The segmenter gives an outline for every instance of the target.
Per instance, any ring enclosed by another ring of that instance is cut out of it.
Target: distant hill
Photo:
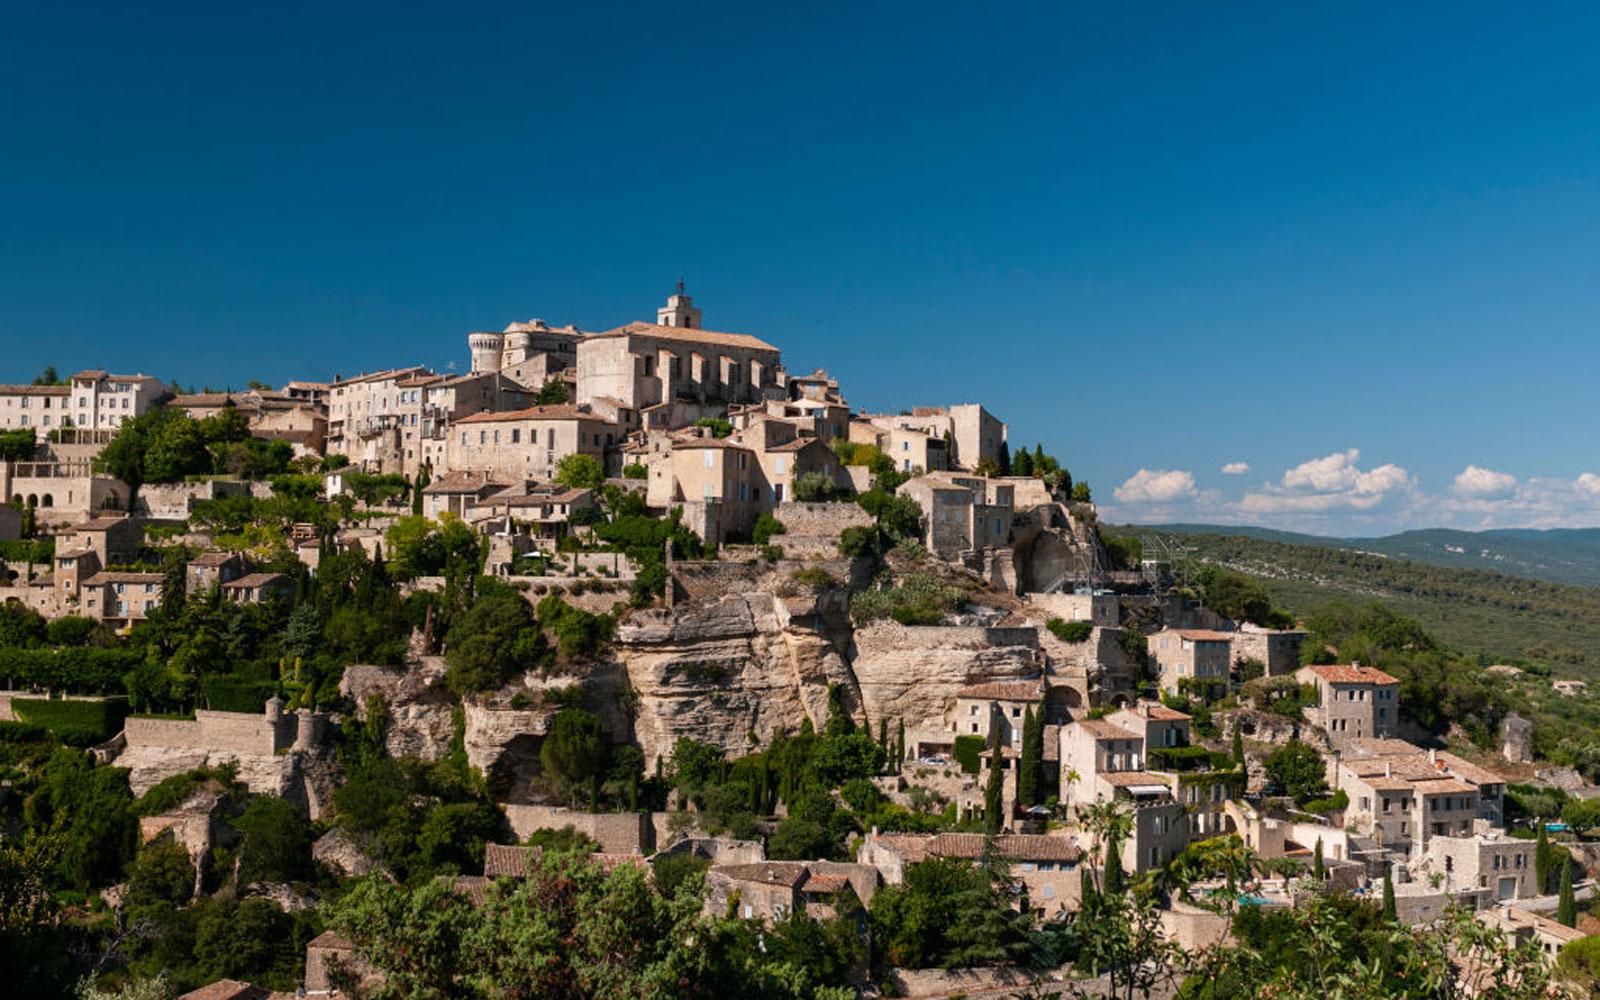
[[[1538,580],[1589,587],[1600,587],[1600,528],[1562,529],[1502,529],[1476,532],[1451,529],[1422,529],[1374,538],[1335,538],[1245,526],[1189,524],[1140,525],[1142,530],[1175,535],[1207,534],[1242,537],[1309,546],[1360,551],[1437,566],[1490,571]]]
[[[1224,525],[1206,533],[1198,526],[1105,526],[1105,534],[1146,537],[1145,555],[1155,555],[1152,534],[1176,539],[1187,559],[1224,566],[1262,579],[1276,604],[1304,617],[1334,600],[1357,602],[1379,601],[1413,618],[1454,649],[1496,660],[1525,660],[1545,663],[1564,674],[1600,681],[1600,589],[1456,565],[1443,565],[1403,555],[1406,543],[1430,552],[1415,536],[1437,547],[1450,535],[1482,540],[1487,533],[1449,532],[1414,532],[1379,540],[1314,539],[1315,545],[1281,541],[1288,533],[1246,534]],[[1396,541],[1393,554],[1373,554],[1376,542]],[[1538,532],[1534,543],[1560,549],[1547,533]],[[1440,559],[1469,555],[1447,551]],[[1600,578],[1600,557],[1597,553],[1595,574]],[[1483,564],[1463,559],[1467,566]]]

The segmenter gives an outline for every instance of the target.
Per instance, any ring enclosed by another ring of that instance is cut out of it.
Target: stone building
[[[218,415],[231,404],[245,418],[252,437],[270,441],[284,441],[293,447],[296,455],[321,455],[325,452],[328,422],[324,404],[306,399],[294,399],[283,393],[266,390],[253,390],[242,393],[212,393],[180,394],[170,399],[170,405],[184,409],[193,419],[204,419]]]
[[[1163,691],[1176,693],[1183,687],[1199,685],[1209,692],[1224,691],[1230,682],[1232,661],[1231,644],[1234,634],[1203,629],[1179,629],[1167,628],[1150,636],[1148,642],[1149,653],[1159,667],[1159,684]]]
[[[71,421],[69,408],[71,389],[67,386],[0,385],[0,431],[32,430],[39,439]]]
[[[397,473],[413,478],[426,467],[439,471],[450,468],[446,461],[449,430],[455,422],[474,414],[515,410],[532,403],[532,394],[525,386],[501,375],[498,371],[449,376],[410,366],[332,382],[329,393],[327,453],[345,455],[358,470],[373,473]]]
[[[1421,854],[1432,836],[1472,836],[1479,820],[1491,828],[1503,828],[1505,778],[1444,751],[1424,750],[1402,740],[1369,738],[1340,743],[1333,762],[1334,784],[1350,798],[1345,812],[1346,828],[1376,842],[1378,846],[1398,855]]]
[[[87,370],[71,375],[69,404],[72,426],[81,429],[117,429],[124,420],[140,416],[170,396],[170,390],[156,378],[142,374],[115,375],[99,370]]]
[[[936,473],[916,477],[902,484],[896,492],[917,501],[924,515],[924,544],[932,551],[947,559],[1004,546],[1010,541],[1014,505],[1014,488],[1008,481],[948,473]]]
[[[656,323],[635,322],[603,332],[585,335],[577,344],[577,390],[579,403],[605,396],[637,410],[678,399],[726,404],[748,403],[786,396],[779,349],[751,335],[708,331],[701,326],[701,312],[680,289],[658,313]]]
[[[1431,874],[1443,875],[1443,890],[1452,893],[1465,889],[1484,890],[1495,902],[1543,895],[1535,886],[1534,841],[1508,837],[1497,831],[1487,830],[1466,836],[1442,835],[1429,837],[1422,861]]]
[[[294,582],[285,574],[273,572],[255,572],[221,584],[221,593],[224,599],[238,603],[260,604],[272,600],[289,600],[294,593]]]
[[[1348,740],[1387,736],[1398,721],[1399,681],[1381,670],[1355,664],[1342,665],[1315,665],[1302,668],[1296,675],[1302,684],[1314,684],[1319,696],[1319,704],[1307,710],[1313,721],[1336,743]]]
[[[589,454],[608,467],[619,466],[617,448],[621,436],[616,424],[589,410],[571,405],[532,406],[509,412],[481,412],[452,422],[447,452],[435,466],[435,471],[485,473],[507,482],[530,479],[547,481],[553,478],[560,461],[571,454]]]
[[[146,619],[159,604],[162,596],[163,575],[159,573],[101,571],[80,583],[79,596],[81,612],[84,616],[96,619],[113,628],[124,628]]]
[[[1079,867],[1084,853],[1076,839],[1062,836],[1029,834],[1001,834],[991,839],[979,834],[950,833],[934,834],[903,834],[881,833],[874,827],[857,847],[857,863],[874,867],[886,885],[903,884],[907,868],[931,857],[954,858],[978,863],[990,848],[1009,863],[1009,874],[1023,886],[1028,906],[1045,919],[1077,908],[1081,883]]]
[[[1262,665],[1265,676],[1272,677],[1291,674],[1300,668],[1302,647],[1307,634],[1304,630],[1294,629],[1279,630],[1267,628],[1244,622],[1232,636],[1232,654],[1236,665],[1250,659]]]
[[[242,556],[235,552],[206,552],[187,563],[185,572],[186,592],[191,595],[198,594],[214,586],[222,585],[245,575],[246,567]]]
[[[937,407],[916,407],[908,414],[865,415],[864,419],[883,432],[912,431],[920,433],[925,440],[950,441],[942,460],[948,468],[972,471],[986,459],[998,466],[1007,436],[1007,425],[978,403]],[[913,439],[890,439],[891,447],[904,442],[906,454],[893,453],[897,468],[901,468],[901,462],[913,449]],[[931,471],[932,466],[924,466],[924,470]]]
[[[995,734],[1002,745],[1017,748],[1021,746],[1023,727],[1028,707],[1042,713],[1045,685],[1043,680],[994,682],[965,687],[956,692],[955,719],[951,726],[957,735],[982,737],[986,746],[994,743],[991,734]]]

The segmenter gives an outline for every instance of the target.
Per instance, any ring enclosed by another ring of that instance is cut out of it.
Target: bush
[[[793,582],[809,588],[815,592],[833,588],[839,586],[839,581],[829,572],[819,567],[807,567],[793,571],[789,577]]]
[[[889,617],[904,625],[933,625],[941,623],[947,615],[961,608],[965,603],[965,593],[961,588],[946,584],[929,573],[909,573],[897,584],[859,592],[852,597],[851,612],[858,623]]]
[[[13,710],[19,721],[43,728],[70,745],[91,745],[107,740],[119,732],[127,711],[127,703],[121,700],[109,701],[59,701],[39,699],[14,699],[12,703]]]
[[[1093,631],[1093,625],[1089,622],[1075,621],[1069,622],[1059,618],[1051,618],[1046,622],[1048,630],[1062,641],[1070,643],[1079,643],[1089,639]]]
[[[647,468],[644,464],[637,462],[631,462],[623,467],[622,472],[623,478],[634,480],[642,480],[647,478],[648,472]]]
[[[759,546],[766,546],[775,535],[787,534],[787,528],[783,523],[769,512],[763,512],[759,517],[752,531],[752,541]]]
[[[0,646],[0,676],[9,686],[87,694],[121,692],[123,688],[123,677],[143,662],[142,650],[133,649],[68,648],[64,649],[26,649]]]
[[[962,771],[969,774],[977,774],[980,769],[981,756],[985,748],[985,742],[982,737],[974,735],[957,735],[954,741],[952,752]]]
[[[793,497],[798,502],[824,502],[834,499],[838,494],[838,489],[828,476],[819,472],[806,472],[796,477],[793,482]]]
[[[1348,794],[1342,789],[1338,789],[1330,796],[1311,800],[1303,804],[1302,808],[1308,812],[1319,815],[1348,808],[1349,802]]]

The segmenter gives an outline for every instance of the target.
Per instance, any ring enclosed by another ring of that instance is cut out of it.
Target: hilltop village
[[[925,996],[1071,980],[1123,995],[1255,995],[1288,965],[1257,966],[1275,935],[1307,940],[1332,919],[1351,965],[1383,927],[1413,934],[1414,965],[1376,966],[1380,979],[1431,968],[1457,981],[1548,994],[1564,972],[1600,964],[1579,908],[1600,855],[1555,815],[1594,790],[1578,781],[1532,818],[1513,808],[1511,786],[1535,789],[1531,725],[1510,715],[1482,748],[1419,725],[1399,678],[1310,637],[1291,615],[1233,600],[1100,531],[1091,489],[1039,445],[1022,446],[983,401],[938,400],[899,413],[856,410],[828,372],[789,373],[778,348],[753,335],[712,332],[681,285],[653,318],[594,333],[533,320],[467,336],[468,374],[407,367],[214,392],[94,369],[0,387],[0,728],[7,871],[35,889],[25,923],[8,926],[8,968],[39,983],[94,981],[84,996],[160,980],[171,995],[218,1000],[275,996]],[[544,914],[553,940],[590,941],[603,914],[649,941],[620,958],[601,944],[519,966],[504,942],[531,911]]]

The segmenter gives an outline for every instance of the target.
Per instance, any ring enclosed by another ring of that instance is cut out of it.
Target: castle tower
[[[669,296],[666,306],[657,310],[657,325],[674,327],[702,329],[701,310],[693,306],[691,297],[684,292],[684,281],[680,278],[675,294]]]
[[[476,332],[469,335],[468,341],[471,354],[471,369],[472,373],[495,372],[501,370],[504,339],[502,333]]]

